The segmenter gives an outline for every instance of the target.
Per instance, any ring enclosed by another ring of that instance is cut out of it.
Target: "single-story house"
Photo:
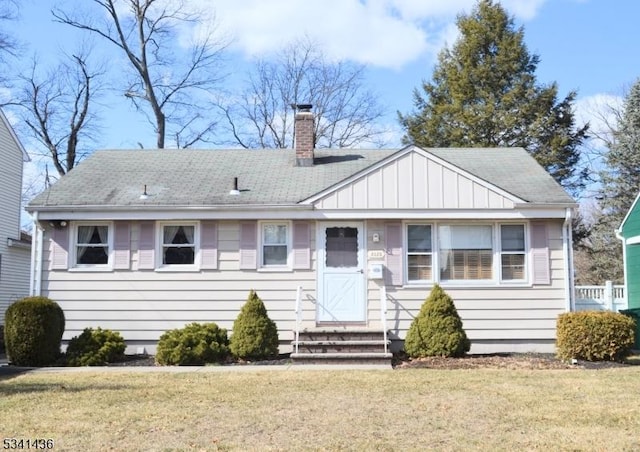
[[[29,295],[29,290],[31,251],[31,237],[21,230],[20,220],[21,212],[23,169],[24,163],[30,160],[28,155],[15,133],[4,113],[0,110],[0,260],[0,325],[4,323],[4,314],[9,305],[19,299]]]
[[[64,341],[90,326],[119,330],[133,351],[142,347],[152,353],[161,333],[194,321],[213,321],[230,330],[251,288],[257,291],[278,327],[282,353],[290,350],[297,330],[387,330],[394,350],[400,347],[410,324],[435,282],[441,285],[454,299],[475,353],[510,351],[554,351],[557,315],[572,308],[571,215],[575,202],[523,148],[425,149],[410,145],[398,150],[314,149],[314,115],[304,108],[296,114],[296,142],[293,150],[106,150],[96,152],[28,204],[36,225],[32,278],[35,293],[55,299],[64,309],[67,321]]]
[[[623,253],[624,273],[625,295],[628,309],[640,309],[640,200],[640,193],[634,201],[619,228],[616,232],[616,236],[623,242]]]

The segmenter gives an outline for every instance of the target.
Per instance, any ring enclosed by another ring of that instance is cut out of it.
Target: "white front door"
[[[318,299],[317,322],[366,322],[366,308],[364,262],[364,228],[362,222],[333,222],[331,223],[319,223],[317,240],[318,246]]]

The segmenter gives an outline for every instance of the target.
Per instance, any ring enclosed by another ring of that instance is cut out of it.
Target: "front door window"
[[[326,268],[352,268],[358,266],[358,228],[354,227],[330,227],[326,229]]]

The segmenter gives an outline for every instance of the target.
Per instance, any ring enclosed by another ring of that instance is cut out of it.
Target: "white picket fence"
[[[611,281],[607,281],[604,286],[575,286],[575,311],[592,310],[608,310],[617,312],[622,309],[627,309],[627,304],[625,298],[625,285],[614,285]]]

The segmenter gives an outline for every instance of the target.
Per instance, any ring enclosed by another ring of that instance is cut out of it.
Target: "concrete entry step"
[[[324,328],[305,329],[299,332],[299,340],[296,349],[296,342],[292,343],[294,351],[291,355],[292,363],[297,364],[387,364],[391,365],[392,354],[388,350],[389,341],[385,341],[383,331],[364,328],[339,328],[330,327]]]

